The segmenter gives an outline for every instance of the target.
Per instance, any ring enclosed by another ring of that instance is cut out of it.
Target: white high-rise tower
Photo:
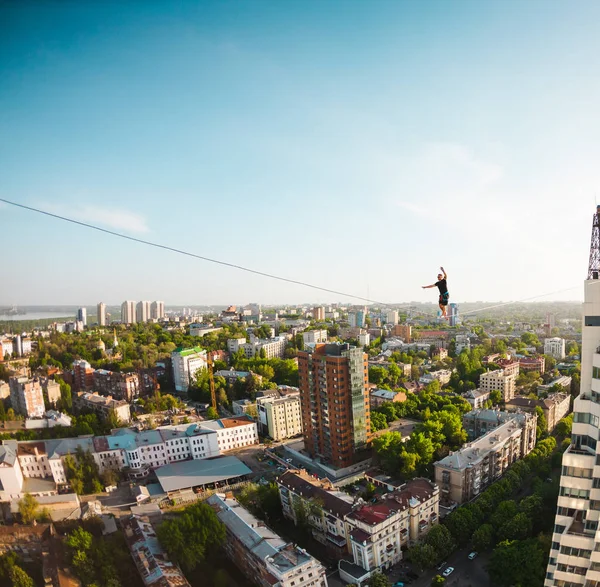
[[[545,582],[545,587],[555,587],[571,585],[591,586],[600,585],[600,465],[597,456],[600,421],[600,207],[599,205],[594,216],[588,278],[585,282],[582,325],[581,387],[579,396],[574,400],[574,413],[571,444],[563,455],[561,480],[551,549]]]
[[[135,308],[135,301],[124,301],[121,306],[121,319],[122,323],[127,324],[136,323]]]
[[[97,304],[97,317],[98,325],[101,326],[106,326],[106,307],[105,303],[101,302]]]
[[[150,301],[141,301],[137,303],[136,310],[136,322],[141,323],[147,322],[150,318]]]

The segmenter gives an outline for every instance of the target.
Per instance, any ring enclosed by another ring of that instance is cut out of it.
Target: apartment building
[[[393,327],[391,332],[392,336],[396,336],[400,338],[405,342],[408,343],[412,342],[412,325],[398,324]]]
[[[129,403],[125,401],[113,399],[112,396],[102,396],[97,393],[79,392],[73,399],[73,407],[78,410],[82,411],[89,410],[99,415],[102,419],[106,420],[112,411],[121,423],[129,423],[131,419],[130,408]]]
[[[313,313],[313,319],[316,321],[324,321],[325,319],[325,308],[321,306],[319,307],[314,307],[313,310],[312,315]]]
[[[177,564],[170,560],[167,554],[162,548],[157,538],[156,531],[147,517],[133,515],[121,521],[126,541],[137,569],[146,587],[165,587],[169,586],[190,587],[190,584]]]
[[[51,480],[57,485],[68,483],[63,461],[68,455],[76,456],[78,451],[89,452],[93,457],[101,473],[107,470],[120,470],[127,468],[131,477],[144,478],[154,469],[165,465],[182,461],[208,459],[218,456],[230,449],[258,442],[256,424],[247,418],[229,418],[223,420],[176,426],[167,426],[152,430],[139,432],[133,429],[122,428],[114,431],[112,435],[41,441],[4,441],[0,447],[0,500],[18,497],[25,478],[38,478]],[[247,428],[250,423],[254,430]]]
[[[453,371],[446,369],[441,369],[439,370],[430,372],[424,374],[420,377],[419,382],[426,385],[436,380],[440,382],[440,386],[449,383]]]
[[[490,396],[490,392],[479,389],[471,390],[464,393],[463,396],[471,405],[473,409],[478,409],[483,407],[485,403],[489,400]]]
[[[218,447],[221,453],[231,450],[259,443],[258,431],[256,422],[247,416],[238,416],[234,417],[202,422],[198,424],[201,429],[216,431]]]
[[[176,391],[187,391],[197,371],[207,368],[207,354],[206,350],[199,347],[195,347],[186,349],[180,348],[171,353],[171,357],[174,383]]]
[[[48,403],[53,406],[56,406],[57,402],[61,399],[60,384],[52,379],[45,377],[39,377],[40,384],[45,398]]]
[[[368,356],[360,348],[352,347],[348,343],[316,344],[311,350],[298,352],[300,391],[305,449],[313,457],[318,457],[337,467],[345,467],[353,464],[356,454],[367,447],[371,440],[370,415],[370,403],[368,391]]]
[[[449,326],[453,327],[457,326],[459,319],[459,309],[458,304],[454,303],[450,303],[448,308]]]
[[[121,306],[121,322],[125,324],[132,324],[136,322],[136,301],[124,301]]]
[[[311,330],[303,332],[302,335],[304,344],[306,345],[310,344],[323,343],[327,342],[328,338],[328,333],[326,329],[320,330]]]
[[[268,434],[273,440],[277,441],[300,435],[303,431],[302,422],[302,413],[299,389],[296,393],[292,393],[282,396],[279,393],[275,396],[269,396],[257,397],[256,403],[258,415],[258,420],[264,433]]]
[[[464,429],[467,433],[470,440],[473,440],[488,433],[488,432],[509,421],[516,418],[520,421],[524,421],[530,415],[511,411],[503,411],[496,409],[475,409],[463,415],[462,421]]]
[[[0,446],[0,501],[8,501],[21,496],[24,480],[23,475],[17,457],[16,446],[4,444]]]
[[[227,340],[227,346],[228,352],[232,354],[237,353],[242,345],[246,344],[246,338],[242,337],[230,339]]]
[[[264,349],[265,358],[269,359],[274,358],[283,358],[285,354],[285,350],[287,345],[287,338],[284,336],[279,336],[268,339],[258,339],[251,337],[249,342],[239,345],[239,349],[242,349],[247,359],[261,354]]]
[[[396,390],[392,391],[383,389],[375,389],[370,392],[370,398],[371,408],[375,408],[380,406],[384,403],[389,402],[402,402],[406,401],[407,397],[405,392]]]
[[[164,319],[165,315],[164,302],[162,301],[152,301],[150,308],[150,318],[153,320],[160,320]]]
[[[211,324],[199,323],[190,324],[190,335],[193,336],[202,337],[208,334],[222,331],[222,327],[215,327]]]
[[[81,307],[77,309],[76,317],[76,321],[81,322],[83,323],[83,327],[87,325],[87,310],[85,307]]]
[[[557,337],[550,338],[544,338],[544,354],[549,355],[553,357],[558,360],[564,359],[566,355],[565,348],[565,339]]]
[[[220,521],[225,525],[227,537],[224,546],[226,554],[249,580],[261,587],[327,587],[326,568],[304,550],[284,540],[239,504],[233,497],[220,494],[214,494],[208,498],[207,502],[214,510]]]
[[[354,564],[371,573],[388,569],[402,560],[402,548],[421,540],[433,526],[439,523],[439,503],[440,497],[439,488],[427,479],[418,478],[408,482],[398,490],[385,494],[373,503],[366,504],[354,509],[346,518]]]
[[[276,479],[284,516],[293,521],[297,526],[300,507],[304,511],[313,536],[316,540],[325,545],[335,558],[344,558],[350,553],[350,539],[347,525],[345,521],[346,516],[351,513],[354,506],[354,499],[346,493],[336,490],[328,479],[318,480],[302,470],[297,471],[286,471]]]
[[[527,455],[535,447],[537,416],[533,414],[523,421],[512,419],[494,429],[434,464],[436,484],[440,487],[442,504],[449,505],[455,503],[461,504],[469,501],[478,495],[491,483],[502,476],[511,464]]]
[[[546,419],[547,425],[547,432],[551,433],[554,429],[560,420],[570,413],[571,396],[567,393],[554,393],[543,399],[533,399],[525,397],[516,397],[506,403],[506,409],[510,411],[520,410],[524,412],[535,413],[537,407],[541,408]]]
[[[519,374],[520,370],[519,361],[514,359],[498,359],[494,362],[504,371],[504,374],[510,376],[514,375],[516,378]]]
[[[554,379],[547,384],[538,386],[537,391],[538,395],[542,394],[541,393],[550,391],[554,386],[560,386],[562,389],[562,391],[569,393],[570,391],[572,380],[571,376],[561,376],[555,379]]]
[[[42,418],[44,414],[45,410],[43,391],[39,378],[30,379],[27,377],[11,377],[9,381],[11,405],[15,412],[29,418]]]
[[[92,387],[94,391],[104,395],[109,395],[119,400],[123,400],[129,403],[140,396],[140,376],[136,373],[128,373],[114,372],[103,369],[93,370],[92,381]]]
[[[545,359],[542,355],[542,357],[523,357],[519,358],[519,363],[520,371],[527,372],[531,372],[535,371],[541,374],[545,373]]]
[[[479,386],[480,389],[487,392],[500,391],[504,402],[510,401],[514,397],[516,388],[516,375],[507,375],[504,371],[500,369],[501,370],[489,371],[480,375]]]
[[[399,316],[397,310],[387,310],[385,314],[385,319],[386,323],[394,326],[398,325]]]
[[[97,304],[97,321],[99,326],[106,326],[106,304],[102,302],[101,302]]]
[[[136,323],[144,323],[149,321],[151,313],[151,303],[148,301],[139,301],[136,306]]]
[[[73,387],[73,391],[91,391],[93,387],[93,378],[94,370],[88,362],[82,359],[73,361],[73,378],[72,383]]]
[[[600,538],[598,531],[600,516],[600,462],[598,458],[597,445],[600,420],[600,296],[599,264],[600,252],[597,244],[600,233],[600,205],[594,215],[589,269],[587,279],[584,283],[584,299],[582,315],[581,391],[574,401],[574,410],[571,444],[563,454],[561,480],[555,522],[545,583],[545,587],[557,587],[571,585],[592,587],[600,584]]]

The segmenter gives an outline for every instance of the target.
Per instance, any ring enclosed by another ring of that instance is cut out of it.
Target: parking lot
[[[451,567],[455,570],[446,578],[445,587],[490,587],[491,583],[485,567],[488,561],[488,555],[478,555],[474,560],[469,560],[468,556],[471,551],[467,549],[463,549],[454,553],[447,559],[447,563],[438,569],[430,570],[423,573],[416,572],[419,578],[405,580],[407,571],[412,572],[410,565],[401,563],[386,573],[392,584],[400,580],[411,587],[430,587],[432,579],[438,574],[442,575],[445,569]]]

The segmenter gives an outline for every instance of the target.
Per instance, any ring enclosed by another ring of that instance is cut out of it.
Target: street
[[[446,579],[445,587],[488,587],[491,585],[488,574],[485,568],[488,561],[488,554],[480,555],[473,560],[468,560],[469,549],[462,549],[452,554],[447,560],[447,565],[443,568],[452,567],[456,570]],[[410,587],[430,587],[433,577],[439,574],[441,575],[444,569],[439,569],[429,570],[422,574],[417,572],[421,576],[417,579],[410,583]],[[402,569],[399,564],[387,573],[386,573],[392,584],[401,579]]]

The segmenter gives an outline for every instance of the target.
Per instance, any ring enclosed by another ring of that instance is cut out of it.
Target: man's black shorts
[[[449,294],[439,295],[439,304],[445,306],[447,306],[449,301]]]

